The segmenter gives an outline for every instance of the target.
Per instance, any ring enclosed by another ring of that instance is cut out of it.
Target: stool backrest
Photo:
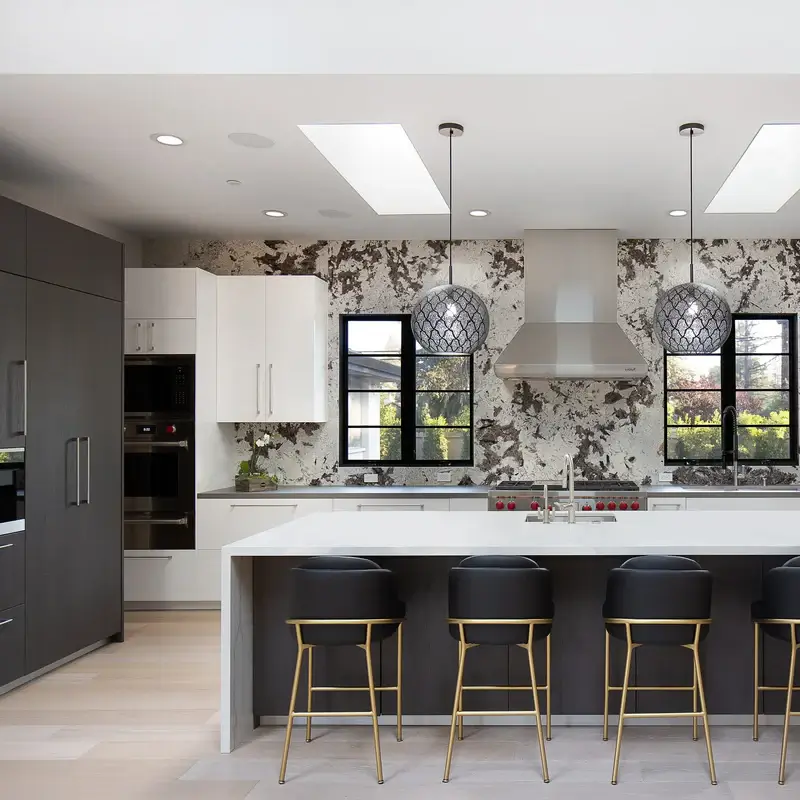
[[[800,619],[800,557],[796,557],[786,562],[783,566],[769,570],[764,578],[763,595],[763,608],[766,617],[776,619]]]

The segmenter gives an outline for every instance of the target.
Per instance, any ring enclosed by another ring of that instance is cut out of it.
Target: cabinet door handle
[[[11,543],[3,545],[0,546],[0,550],[6,549],[10,548],[14,546],[14,543]]]
[[[424,504],[358,504],[357,508],[359,511],[364,508],[418,508],[423,511],[425,507]]]
[[[86,444],[86,495],[85,504],[90,506],[91,500],[91,436],[85,436]]]
[[[299,504],[284,504],[262,503],[253,503],[249,504],[241,503],[231,503],[229,508],[252,508],[256,507],[275,508],[297,508]]]
[[[272,415],[273,411],[273,365],[271,362],[268,366],[269,389],[268,402],[268,407],[269,415]]]
[[[28,378],[27,359],[22,361],[23,373],[23,429],[22,434],[27,436],[27,417],[28,395]]]
[[[134,560],[172,560],[173,556],[159,556],[153,555],[137,556],[125,555],[124,558]]]
[[[13,618],[8,618],[10,619],[0,620],[0,627],[1,627],[12,622],[13,622]]]
[[[259,416],[261,412],[260,407],[260,378],[261,364],[257,362],[256,367],[256,416]]]
[[[142,348],[141,343],[141,330],[142,326],[141,322],[136,322],[136,346],[135,348],[137,352],[141,352]]]
[[[149,351],[151,352],[155,350],[154,342],[154,338],[155,322],[151,321],[148,325],[149,331]]]
[[[76,448],[75,469],[76,493],[74,505],[79,507],[81,504],[80,477],[80,447],[81,437],[76,437],[67,441],[73,442],[74,440]]]
[[[652,510],[681,510],[682,505],[678,503],[654,503],[652,506]]]

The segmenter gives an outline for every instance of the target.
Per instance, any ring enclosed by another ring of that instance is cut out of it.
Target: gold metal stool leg
[[[397,683],[396,700],[397,726],[396,737],[398,742],[403,742],[402,711],[402,663],[403,641],[403,623],[401,622],[398,627],[397,656]]]
[[[307,743],[311,742],[311,731],[312,719],[310,715],[312,708],[313,682],[313,647],[308,647],[308,665],[307,670],[308,674],[307,687],[307,711],[310,713],[306,720],[306,741]]]
[[[384,783],[380,745],[376,696],[371,650],[372,636],[372,624],[367,624],[366,644],[362,646],[365,652],[367,669],[368,682],[375,754],[376,760],[377,781],[380,785]]]
[[[692,668],[693,678],[692,697],[693,705],[692,709],[694,714],[697,714],[698,710],[698,695],[697,674],[693,663],[693,670]],[[698,717],[694,716],[692,719],[692,733],[693,741],[698,741]]]
[[[703,720],[703,725],[710,772],[711,784],[716,786],[717,780],[715,766],[713,755],[705,694],[699,655],[699,645],[701,626],[697,624],[694,644],[692,647],[697,685],[699,694],[701,711]]]
[[[534,658],[534,626],[530,625],[529,638],[526,648],[528,659],[530,673],[538,740],[543,777],[543,782],[550,783],[545,747],[543,730],[542,726],[537,686],[536,682]]]
[[[625,668],[622,690],[617,735],[611,784],[616,785],[617,783],[625,714],[632,659],[633,651],[634,647],[632,642],[631,627],[629,623],[626,623],[627,645]]]
[[[551,634],[548,634],[546,641],[546,700],[547,707],[546,726],[546,737],[547,741],[551,741],[552,737],[551,712]]]
[[[457,737],[459,741],[462,741],[464,737],[464,720],[463,716],[458,716],[458,732]],[[458,711],[460,712],[463,711],[463,691],[462,695],[459,699]],[[459,664],[461,659],[462,645],[459,641]]]
[[[608,741],[609,719],[609,696],[610,674],[610,635],[607,630],[605,633],[605,651],[604,674],[604,711],[603,732],[602,741]]]
[[[458,720],[460,719],[458,713],[461,709],[463,689],[463,678],[466,652],[468,648],[464,639],[464,628],[463,624],[459,624],[460,633],[459,652],[459,662],[452,717],[451,722],[448,746],[443,782],[448,783],[450,779],[450,775],[454,742]]]
[[[792,648],[788,681],[787,686],[787,698],[782,743],[779,776],[778,782],[780,786],[785,784],[785,772],[788,744],[789,731],[792,713],[792,702],[795,676],[798,645],[796,628],[795,624],[791,624],[791,648]]]
[[[760,672],[760,624],[754,621],[754,702],[753,725],[753,741],[758,741],[759,735],[759,694]]]
[[[296,630],[298,643],[298,649],[294,676],[290,700],[285,741],[279,777],[279,784],[284,784],[290,744],[291,740],[296,702],[298,691],[304,653],[307,648],[303,644],[299,626],[296,626]]]

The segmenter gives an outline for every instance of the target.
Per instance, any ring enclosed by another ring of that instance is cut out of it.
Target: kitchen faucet
[[[568,524],[574,524],[576,520],[576,512],[577,508],[574,493],[574,464],[572,454],[565,454],[565,473],[562,488],[569,488],[569,502],[559,507],[568,511]]]
[[[732,451],[733,473],[733,483],[734,487],[738,487],[739,476],[738,461],[738,411],[734,405],[729,405],[723,409],[721,419],[723,432],[724,432],[725,420],[727,414],[732,412],[733,434],[733,447]]]

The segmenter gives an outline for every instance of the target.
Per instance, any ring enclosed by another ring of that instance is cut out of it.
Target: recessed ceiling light
[[[184,140],[177,136],[170,134],[153,134],[149,137],[157,143],[168,146],[179,146],[184,144]]]
[[[227,136],[232,143],[245,147],[265,149],[274,146],[275,142],[271,139],[255,133],[232,133]]]
[[[760,129],[707,208],[705,213],[776,213],[800,188],[800,124],[764,124]]]
[[[401,124],[373,123],[369,124],[330,124],[298,126],[307,138],[378,215],[398,215],[449,214],[448,206]]]
[[[230,186],[240,186],[242,181],[234,179],[229,179],[225,182]]]
[[[349,218],[353,215],[347,212],[335,209],[320,209],[318,212],[319,215],[326,218],[337,219],[342,219]]]
[[[682,217],[686,216],[688,212],[682,209],[675,209],[668,212],[670,216],[675,217]]]
[[[280,210],[274,209],[269,209],[262,212],[265,216],[273,218],[281,218],[287,216],[286,212]]]
[[[469,211],[469,215],[475,217],[486,217],[490,215],[490,211],[483,209],[473,209]]]

